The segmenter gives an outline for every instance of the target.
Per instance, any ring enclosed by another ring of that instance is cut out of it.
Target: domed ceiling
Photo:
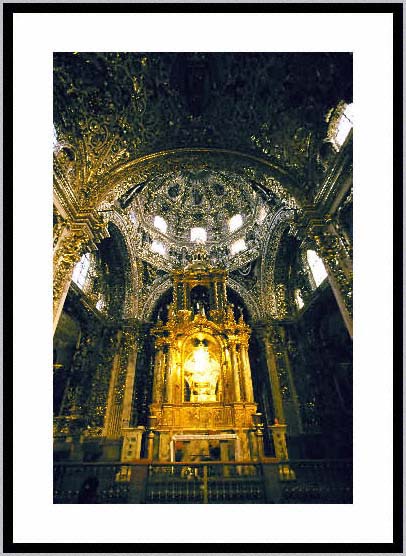
[[[262,235],[265,233],[264,223],[269,223],[269,217],[283,206],[280,202],[267,203],[265,196],[260,190],[256,191],[248,179],[231,171],[220,171],[213,166],[195,171],[187,171],[171,172],[131,188],[115,203],[132,222],[134,233],[138,233],[137,251],[140,258],[150,261],[165,268],[185,264],[190,260],[190,253],[199,244],[204,244],[212,262],[232,267],[257,257]]]
[[[191,229],[205,230],[195,240],[205,242],[208,248],[215,247],[219,248],[251,229],[256,220],[260,217],[260,209],[263,204],[248,182],[236,175],[215,172],[208,169],[194,173],[180,173],[167,176],[158,183],[150,182],[132,202],[132,208],[146,229],[152,232],[161,231],[162,238],[179,247],[188,246],[193,240]],[[234,216],[234,227],[229,223]]]

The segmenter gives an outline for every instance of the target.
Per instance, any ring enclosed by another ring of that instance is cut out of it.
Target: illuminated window
[[[301,295],[301,291],[300,289],[296,289],[295,292],[295,301],[297,306],[299,310],[303,308],[304,306],[304,302]]]
[[[105,305],[105,300],[102,298],[101,298],[97,301],[96,305],[96,309],[100,310],[98,311],[103,311],[105,309],[106,303]]]
[[[83,289],[89,271],[90,263],[90,253],[87,253],[82,256],[80,261],[75,265],[72,276],[72,280],[82,289]]]
[[[134,212],[132,210],[129,214],[129,217],[132,223],[135,224],[137,223],[137,220]]]
[[[349,133],[353,126],[353,103],[347,105],[339,121],[338,126],[337,133],[335,139],[336,145],[340,148],[344,143]]]
[[[231,245],[231,254],[234,255],[246,249],[246,244],[244,239],[240,239],[236,241]]]
[[[56,131],[55,126],[53,126],[53,149],[55,150],[59,145],[59,144]]]
[[[157,215],[154,219],[154,226],[158,229],[163,233],[165,234],[167,230],[167,222],[161,217]]]
[[[191,235],[190,237],[192,242],[202,243],[206,242],[207,237],[207,233],[205,228],[197,227],[193,227],[195,228],[191,228]]]
[[[160,242],[155,240],[153,240],[150,247],[153,252],[160,254],[164,256],[166,253],[166,249],[164,245]]]
[[[229,221],[229,228],[230,232],[233,232],[242,227],[243,223],[242,217],[241,214],[235,214]]]
[[[316,252],[312,250],[307,250],[307,260],[313,276],[317,288],[323,282],[327,276],[327,273],[323,262]]]

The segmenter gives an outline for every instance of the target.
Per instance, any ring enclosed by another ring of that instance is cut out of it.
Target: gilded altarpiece
[[[180,461],[200,461],[210,456],[209,449],[217,441],[219,460],[251,461],[258,457],[258,440],[254,423],[257,405],[254,401],[248,350],[250,328],[244,321],[242,314],[236,319],[232,305],[228,304],[226,286],[227,275],[225,270],[210,267],[203,250],[197,250],[191,264],[184,269],[175,271],[173,275],[173,302],[170,307],[168,320],[164,324],[159,318],[152,332],[155,338],[155,352],[153,398],[150,408],[150,457],[162,461],[174,460],[177,450]]]

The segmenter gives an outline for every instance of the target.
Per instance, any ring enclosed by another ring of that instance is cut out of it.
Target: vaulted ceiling
[[[352,101],[352,56],[345,53],[54,53],[54,124],[58,142],[66,147],[67,162],[80,159],[81,168],[75,179],[80,182],[78,195],[82,200],[106,211],[112,206],[137,222],[139,255],[148,261],[144,247],[161,236],[153,222],[156,215],[163,217],[169,227],[161,235],[167,246],[166,269],[179,262],[182,250],[191,248],[190,231],[191,227],[204,227],[207,232],[207,244],[213,258],[224,260],[224,247],[229,258],[231,243],[242,235],[231,232],[227,223],[233,214],[241,214],[247,249],[245,257],[229,266],[235,268],[257,258],[259,247],[269,240],[261,230],[266,215],[272,216],[282,209],[293,210],[312,201],[323,178],[323,152],[327,129],[326,116],[341,100]],[[159,257],[151,260],[159,267]]]
[[[95,143],[103,139],[103,135],[110,132],[118,136],[130,159],[168,149],[199,147],[226,149],[254,155],[281,167],[295,183],[304,187],[309,178],[309,164],[317,171],[317,157],[320,145],[326,135],[325,115],[341,100],[352,101],[352,59],[350,54],[342,53],[55,53],[54,58],[54,110],[56,131],[62,136],[78,136],[91,132]]]

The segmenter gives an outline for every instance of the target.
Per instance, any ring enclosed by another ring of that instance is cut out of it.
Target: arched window
[[[90,253],[85,253],[81,258],[79,262],[75,265],[72,276],[72,280],[83,290],[89,270],[90,266]]]
[[[346,105],[346,106],[341,116],[339,121],[336,135],[335,140],[337,147],[340,148],[344,143],[349,133],[353,126],[353,103]]]
[[[327,276],[326,270],[322,260],[321,259],[314,250],[307,250],[306,254],[308,263],[315,283],[317,288],[324,280]]]
[[[353,120],[354,116],[353,107],[353,103],[347,104],[342,100],[335,109],[331,111],[328,117],[329,124],[327,134],[327,138],[333,145],[336,151],[339,151],[345,141],[353,126]]]

